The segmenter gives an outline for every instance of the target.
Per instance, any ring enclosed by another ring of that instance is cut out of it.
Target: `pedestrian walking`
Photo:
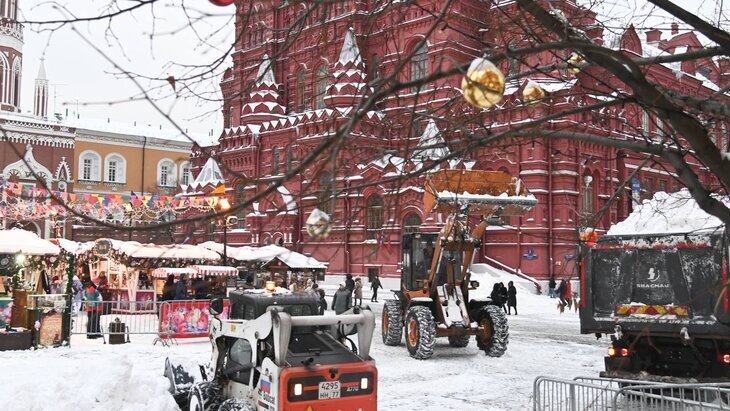
[[[566,282],[563,278],[556,290],[556,294],[559,299],[558,307],[561,313],[563,312],[567,303],[564,298],[565,293],[566,289]]]
[[[362,304],[363,289],[361,277],[360,278],[359,276],[355,278],[354,297],[354,305],[357,306],[361,306]]]
[[[502,300],[500,283],[495,283],[492,292],[490,293],[490,297],[492,301],[493,304],[499,307],[500,307],[504,304]]]
[[[325,298],[325,294],[324,290],[319,287],[317,283],[313,283],[310,289],[306,291],[306,292],[311,294],[317,298],[318,298],[319,312],[320,315],[323,315],[327,308],[327,303]]]
[[[85,302],[85,309],[87,313],[87,339],[93,339],[101,337],[100,320],[102,306],[99,302],[103,301],[102,297],[96,286],[93,282],[89,282],[86,287],[86,289],[83,294]]]
[[[351,306],[351,302],[352,294],[347,288],[345,282],[341,282],[338,289],[335,293],[332,302],[332,307],[335,311],[336,314],[341,314],[348,310]]]
[[[383,288],[378,276],[377,277],[376,275],[371,283],[371,287],[372,293],[371,302],[378,302],[377,293],[378,295],[378,288],[382,289]]]
[[[517,291],[514,285],[513,281],[508,281],[508,294],[507,301],[508,311],[508,315],[512,315],[510,314],[513,307],[516,315],[517,315],[517,299],[516,297]]]
[[[555,291],[556,286],[556,282],[554,278],[555,277],[551,277],[549,281],[549,293],[548,293],[550,298],[556,298],[556,289]]]
[[[572,288],[571,283],[572,282],[568,281],[566,283],[565,290],[562,296],[563,300],[567,303],[568,310],[572,307]]]
[[[174,274],[169,274],[163,286],[162,293],[162,301],[170,301],[175,299],[176,291],[176,287],[174,281]]]

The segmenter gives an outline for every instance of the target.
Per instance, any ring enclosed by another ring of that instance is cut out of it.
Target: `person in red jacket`
[[[564,302],[565,300],[569,309],[570,309],[572,305],[572,290],[571,283],[570,281],[566,281],[565,291],[564,292],[563,297],[562,295]]]

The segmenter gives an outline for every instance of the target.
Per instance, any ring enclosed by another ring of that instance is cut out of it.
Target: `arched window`
[[[328,73],[326,65],[323,64],[318,68],[316,77],[315,90],[315,109],[322,109],[325,107],[324,103],[324,99],[327,88],[328,78]]]
[[[322,211],[331,216],[333,209],[333,197],[332,193],[333,189],[333,182],[332,177],[330,173],[325,172],[320,175],[319,182],[319,192],[318,199],[319,201],[318,208]]]
[[[297,75],[296,86],[296,111],[300,112],[305,110],[305,71],[301,70]]]
[[[279,147],[274,147],[272,150],[271,171],[271,175],[279,174],[280,155],[280,151]]]
[[[230,107],[228,111],[228,119],[227,126],[228,128],[232,128],[234,125],[233,120],[234,108],[232,107]]]
[[[113,153],[106,156],[105,161],[105,170],[104,181],[111,183],[120,183],[122,184],[126,182],[126,160],[121,154]]]
[[[367,214],[366,218],[367,230],[367,239],[376,239],[379,234],[383,224],[383,201],[381,196],[375,194],[368,197],[366,208]]]
[[[287,173],[292,170],[293,154],[293,150],[291,145],[286,148],[286,161],[285,159],[286,165],[286,171]]]
[[[7,83],[6,78],[8,71],[8,64],[4,56],[0,56],[0,101],[5,102],[7,101],[6,97],[6,93]]]
[[[189,185],[191,182],[191,165],[189,161],[185,161],[180,164],[180,184],[185,185]]]
[[[170,159],[165,158],[158,162],[157,171],[157,178],[158,186],[163,187],[173,187],[176,185],[177,177],[177,168],[174,162]]]
[[[234,205],[237,206],[241,204],[245,203],[246,199],[245,192],[245,184],[241,183],[237,183],[234,188]],[[240,208],[236,214],[238,218],[238,228],[242,229],[246,227],[246,220],[245,222],[246,215],[245,208]]]
[[[428,70],[428,56],[427,45],[424,43],[419,47],[413,55],[411,61],[411,73],[410,80],[415,81],[423,78],[427,76]],[[421,85],[413,87],[413,92],[416,92],[425,88],[425,85]]]
[[[13,86],[12,103],[15,107],[19,106],[19,102],[21,79],[21,63],[20,58],[16,58],[13,64],[13,68],[12,73],[13,79],[12,88]]]
[[[372,57],[371,62],[372,60],[371,80],[375,80],[379,78],[380,76],[380,58],[378,54],[374,54]]]
[[[404,234],[407,233],[415,233],[419,231],[422,223],[421,219],[417,213],[410,213],[405,217],[403,224],[403,230]]]
[[[595,182],[593,176],[587,174],[583,176],[582,186],[582,217],[584,220],[583,225],[589,223],[592,218],[593,214],[594,202],[594,188]]]
[[[81,153],[79,157],[78,174],[80,180],[90,182],[101,182],[101,158],[99,154],[94,151],[88,150]]]

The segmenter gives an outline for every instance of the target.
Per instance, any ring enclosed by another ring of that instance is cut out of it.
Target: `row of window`
[[[126,176],[127,162],[125,157],[117,153],[112,153],[107,155],[104,160],[102,170],[102,161],[101,157],[97,152],[90,150],[85,150],[79,157],[78,173],[80,181],[101,182],[121,184],[126,184]],[[157,180],[158,186],[165,187],[175,187],[177,183],[178,169],[180,173],[180,184],[187,185],[191,183],[190,161],[186,161],[180,164],[179,169],[174,161],[168,158],[160,159],[157,165]]]

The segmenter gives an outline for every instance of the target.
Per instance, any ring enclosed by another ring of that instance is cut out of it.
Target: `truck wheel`
[[[409,309],[405,324],[406,332],[406,345],[411,357],[422,360],[430,358],[433,353],[433,348],[435,343],[436,329],[433,317],[429,308],[422,306],[416,306]]]
[[[470,339],[470,335],[462,335],[458,336],[449,336],[448,339],[449,345],[453,347],[457,347],[462,348],[468,346]]]
[[[255,407],[251,404],[245,401],[238,399],[229,399],[222,402],[218,410],[219,411],[256,411]]]
[[[190,391],[188,405],[189,403],[188,411],[218,411],[222,401],[220,391],[220,386],[215,382],[209,381],[195,384]]]
[[[504,312],[500,307],[492,305],[488,305],[480,309],[477,318],[479,325],[483,327],[483,331],[477,335],[476,339],[479,349],[485,351],[487,356],[496,357],[500,357],[506,352],[508,343],[509,331],[506,317]]]
[[[402,338],[403,322],[399,300],[386,300],[382,312],[382,337],[384,345],[393,346],[400,345]]]

